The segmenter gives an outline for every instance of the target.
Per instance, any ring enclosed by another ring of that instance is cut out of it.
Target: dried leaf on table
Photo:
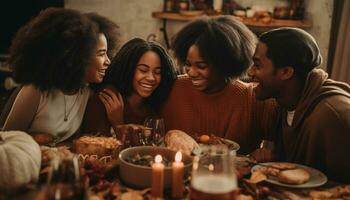
[[[254,171],[254,173],[253,171],[249,180],[246,180],[252,183],[256,184],[263,181],[267,179],[267,176],[263,173],[260,171]]]
[[[122,194],[120,199],[123,200],[143,200],[143,197],[141,193],[136,191],[130,191]]]
[[[104,198],[100,196],[96,195],[92,195],[88,197],[88,200],[104,200]]]
[[[236,199],[237,200],[253,200],[253,197],[250,195],[245,195],[241,194],[237,196]]]
[[[304,197],[300,195],[290,191],[284,191],[281,193],[289,199],[292,200],[311,200],[311,198],[309,197]]]
[[[345,196],[349,196],[350,194],[350,185],[347,185],[343,186],[338,186],[328,189],[321,191],[310,191],[309,195],[311,196],[309,197],[320,199],[338,198]]]

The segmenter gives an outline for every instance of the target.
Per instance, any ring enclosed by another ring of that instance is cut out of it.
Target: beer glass
[[[48,177],[48,183],[46,193],[47,199],[52,200],[84,200],[86,197],[84,188],[81,180],[78,160],[76,156],[72,157],[63,159],[55,157],[51,162],[51,168]]]
[[[237,191],[237,178],[235,173],[234,164],[234,153],[228,150],[228,148],[224,145],[214,145],[210,146],[204,147],[203,152],[204,152],[201,156],[197,156],[194,158],[193,165],[191,182],[190,199],[195,200],[213,200],[215,199],[230,200],[235,198]]]

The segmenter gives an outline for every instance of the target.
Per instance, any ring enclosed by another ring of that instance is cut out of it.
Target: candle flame
[[[213,171],[214,170],[214,166],[215,165],[211,164],[209,166],[209,171]]]
[[[162,156],[158,154],[158,155],[155,156],[155,163],[161,163],[162,161]]]
[[[178,151],[175,156],[175,162],[181,162],[182,158],[182,153],[179,151]]]

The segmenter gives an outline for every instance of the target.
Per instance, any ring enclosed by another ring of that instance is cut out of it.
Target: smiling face
[[[209,66],[202,58],[196,45],[192,45],[189,49],[187,53],[187,56],[185,64],[185,69],[192,82],[193,87],[196,89],[206,93],[212,93],[217,91],[223,88],[225,84],[225,78],[219,76],[215,73],[213,71]]]
[[[280,79],[281,69],[275,69],[273,64],[271,60],[267,57],[267,52],[268,48],[265,43],[259,42],[257,46],[253,57],[254,65],[249,68],[248,73],[249,76],[252,77],[253,81],[259,83],[254,89],[255,94],[257,99],[261,99],[262,100],[270,98],[277,98],[280,93],[282,80]]]
[[[139,96],[145,98],[150,96],[155,89],[159,86],[161,79],[161,65],[160,58],[158,54],[152,51],[148,51],[142,55],[136,67],[134,75],[133,82],[134,93],[135,93]]]
[[[106,38],[104,34],[99,34],[98,42],[97,43],[96,50],[89,67],[88,68],[86,76],[86,82],[89,83],[101,83],[105,75],[105,72],[110,64],[111,63],[107,55],[107,42]]]

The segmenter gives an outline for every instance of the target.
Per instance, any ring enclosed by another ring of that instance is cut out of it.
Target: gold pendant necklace
[[[70,109],[69,108],[67,113],[67,107],[66,98],[65,94],[63,94],[64,102],[64,122],[67,122],[68,120],[68,118],[71,112],[74,107],[75,103],[76,104],[79,94],[79,90],[78,93],[77,92],[76,97]]]

